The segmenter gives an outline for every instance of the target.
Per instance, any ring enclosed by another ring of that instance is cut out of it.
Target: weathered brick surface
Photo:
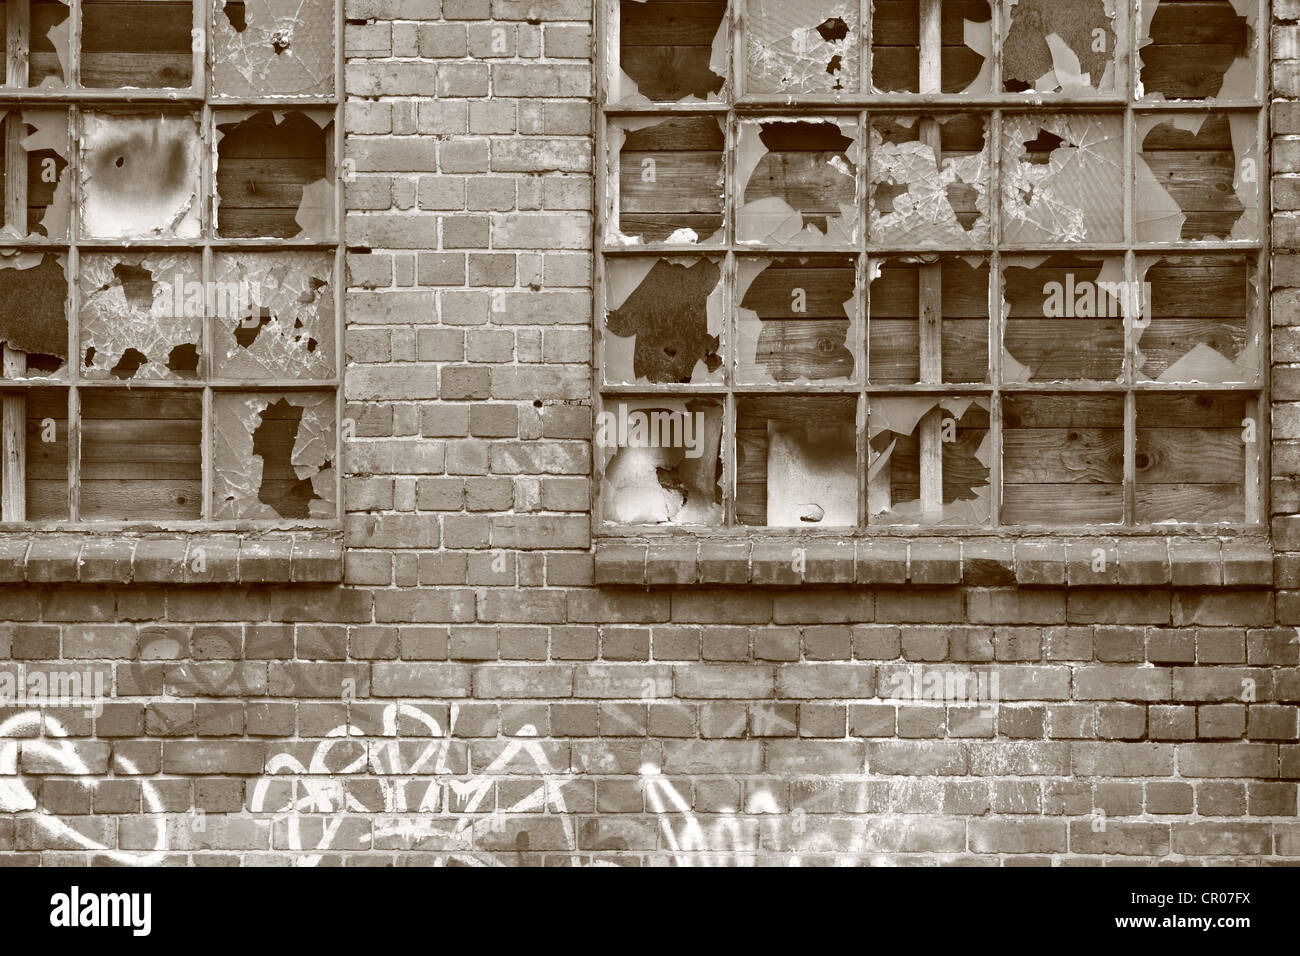
[[[0,674],[103,678],[103,707],[7,705],[0,713],[0,764],[21,771],[3,809],[37,811],[0,824],[0,855],[33,862],[376,861],[679,862],[687,828],[720,863],[849,857],[859,861],[1268,862],[1299,860],[1300,484],[1291,473],[1300,436],[1300,344],[1291,335],[1300,295],[1300,192],[1289,156],[1300,155],[1300,103],[1274,102],[1275,201],[1272,540],[1142,539],[959,538],[606,540],[592,547],[593,132],[592,0],[347,0],[349,209],[347,414],[357,426],[346,452],[344,553],[327,538],[143,537],[128,544],[61,536],[0,543]],[[1273,33],[1277,97],[1299,95],[1294,23]],[[1106,570],[1094,570],[1093,548],[1106,550]]]

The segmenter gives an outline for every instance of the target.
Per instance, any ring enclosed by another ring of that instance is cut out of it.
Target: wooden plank
[[[27,520],[26,489],[26,429],[27,401],[23,393],[4,393],[0,416],[0,452],[3,456],[0,485],[0,516],[5,522]],[[21,144],[26,132],[19,110],[11,110],[5,119],[5,222],[17,229],[20,235],[27,235],[27,155]],[[29,50],[30,6],[28,0],[6,0],[6,77],[10,86],[25,86],[29,76]],[[3,354],[3,374],[8,379],[25,377],[27,369],[26,353],[12,348],[6,342]]]
[[[1046,525],[1090,525],[1119,522],[1123,516],[1123,489],[1121,484],[1095,485],[1069,484],[1062,485],[1044,484],[1028,485],[1008,485],[1004,487],[1001,508],[1002,519],[1005,524]]]

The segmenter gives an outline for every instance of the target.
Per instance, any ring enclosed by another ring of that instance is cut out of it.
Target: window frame
[[[351,176],[345,157],[345,67],[343,2],[332,0],[333,88],[331,95],[275,94],[256,96],[221,95],[213,89],[212,42],[214,17],[221,15],[216,0],[191,0],[193,21],[191,85],[186,88],[88,88],[81,86],[82,0],[67,0],[70,41],[65,85],[54,87],[15,86],[0,84],[0,108],[11,110],[45,107],[68,111],[70,152],[64,175],[70,177],[70,220],[66,238],[34,236],[0,241],[0,249],[60,252],[66,256],[68,359],[62,369],[47,378],[0,378],[6,413],[35,389],[67,390],[68,518],[11,520],[8,513],[0,513],[0,533],[63,532],[114,534],[161,532],[211,533],[342,530],[345,334],[346,226],[344,186]],[[80,375],[79,257],[84,253],[153,254],[185,251],[201,255],[204,289],[215,279],[214,258],[224,253],[316,252],[329,257],[333,302],[333,375],[317,379],[217,378],[215,350],[217,319],[208,308],[202,320],[198,369],[193,379],[120,380],[114,377],[87,379]],[[202,502],[198,519],[89,519],[79,516],[82,392],[98,389],[120,392],[142,390],[201,392],[202,428],[200,443]],[[80,175],[82,116],[87,113],[137,113],[156,110],[198,115],[201,162],[199,178],[200,234],[197,238],[89,239],[80,236]],[[331,395],[334,440],[331,459],[334,511],[330,518],[212,518],[216,457],[215,398],[223,393],[314,393]],[[215,227],[216,120],[223,114],[264,110],[313,111],[330,114],[334,128],[326,140],[326,161],[332,161],[334,227],[330,238],[217,237]],[[15,456],[5,453],[4,485],[8,487]],[[7,452],[8,430],[3,440]]]
[[[713,396],[724,403],[722,498],[725,513],[722,525],[617,524],[604,520],[604,455],[593,436],[592,532],[595,539],[713,538],[731,540],[810,538],[838,540],[887,537],[1200,537],[1226,535],[1268,536],[1270,508],[1270,273],[1272,249],[1269,20],[1271,4],[1258,0],[1255,36],[1255,97],[1251,100],[1138,100],[1132,93],[1137,78],[1141,0],[1116,0],[1127,17],[1126,50],[1116,75],[1117,92],[1088,95],[999,93],[1003,72],[1002,26],[1006,0],[989,0],[994,38],[991,94],[871,93],[871,0],[860,0],[860,91],[855,93],[753,94],[745,92],[743,44],[746,0],[729,0],[723,21],[728,32],[728,73],[718,102],[612,104],[609,99],[619,65],[621,0],[602,0],[597,4],[594,46],[596,59],[594,183],[593,402],[595,415],[614,402]],[[868,234],[870,157],[866,153],[872,115],[955,114],[972,111],[986,120],[992,192],[1001,190],[1001,135],[1004,114],[1096,113],[1122,116],[1125,147],[1125,233],[1114,243],[1058,243],[1051,251],[1064,255],[1122,256],[1131,283],[1137,256],[1242,255],[1258,292],[1246,330],[1257,335],[1258,374],[1254,383],[1140,383],[1135,380],[1132,358],[1136,348],[1131,317],[1124,317],[1123,377],[1115,382],[1033,381],[1009,388],[997,376],[1006,322],[993,304],[1001,288],[1001,256],[1008,253],[999,234],[999,216],[989,216],[994,234],[988,246],[962,253],[947,247],[916,249],[916,255],[987,255],[991,272],[988,338],[990,373],[986,383],[868,385],[866,348],[854,347],[855,377],[842,387],[811,382],[741,385],[735,380],[733,262],[740,256],[790,257],[852,255],[857,258],[856,316],[850,318],[850,330],[864,346],[870,335],[865,305],[868,261],[907,254],[892,247],[874,251]],[[991,513],[981,525],[870,523],[865,477],[859,476],[859,524],[855,527],[816,528],[745,525],[737,522],[735,441],[737,397],[755,394],[858,394],[858,468],[866,471],[867,402],[873,394],[989,396],[990,429],[995,452],[990,470]],[[742,244],[733,239],[738,186],[734,177],[736,130],[745,119],[806,116],[857,119],[865,155],[857,170],[858,240],[854,247],[771,247]],[[1122,396],[1124,411],[1123,519],[1113,524],[1003,524],[1000,519],[1003,485],[1002,396],[1015,393]],[[1260,162],[1257,236],[1249,240],[1138,242],[1133,234],[1137,117],[1164,112],[1172,114],[1247,113],[1257,117],[1255,147]],[[606,384],[604,370],[607,260],[638,257],[725,257],[727,298],[721,336],[724,377],[708,384]],[[1255,408],[1255,455],[1245,455],[1242,488],[1245,522],[1136,523],[1135,516],[1136,396],[1148,394],[1239,394]],[[608,185],[618,157],[610,152],[609,131],[615,120],[653,117],[716,116],[725,120],[724,238],[721,243],[615,245],[607,241],[614,210]]]

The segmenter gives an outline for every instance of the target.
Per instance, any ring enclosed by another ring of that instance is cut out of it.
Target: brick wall
[[[1278,101],[1273,112],[1277,252],[1273,264],[1273,560],[1244,543],[1127,543],[1117,569],[1097,576],[1089,542],[933,541],[820,546],[793,579],[786,544],[622,547],[601,551],[599,588],[591,535],[592,135],[591,0],[347,0],[348,151],[357,172],[349,186],[348,409],[357,426],[347,449],[345,584],[208,586],[131,584],[11,585],[0,591],[0,656],[9,667],[100,671],[115,697],[97,716],[76,708],[0,710],[0,853],[3,862],[166,861],[432,862],[454,856],[513,863],[674,860],[710,851],[722,862],[816,860],[1035,862],[1300,860],[1297,634],[1300,586],[1300,346],[1293,337],[1300,280],[1300,104]],[[1300,3],[1278,2],[1272,40],[1277,96],[1297,95]],[[936,672],[996,683],[995,700],[932,701],[925,678]]]

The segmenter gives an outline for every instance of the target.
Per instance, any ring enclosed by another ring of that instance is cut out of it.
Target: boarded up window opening
[[[336,525],[340,304],[335,293],[342,255],[337,243],[338,54],[333,0],[192,3],[188,0],[84,0],[78,5],[79,61],[71,63],[71,8],[57,0],[5,0],[0,9],[6,44],[3,75],[6,86],[52,88],[77,83],[54,108],[0,110],[0,174],[4,183],[0,259],[0,460],[0,520],[66,527],[108,523],[133,526],[316,527]],[[220,111],[206,110],[208,95],[222,96]],[[210,84],[202,51],[214,50]],[[240,240],[212,249],[221,222],[221,237]]]
[[[691,44],[674,19],[655,54],[640,47],[634,56],[679,63],[686,44],[714,78],[706,89],[674,85],[647,97],[616,70],[604,77],[602,250],[597,273],[606,315],[600,338],[602,403],[720,402],[723,523],[729,527],[817,528],[907,526],[1155,529],[1163,523],[1260,526],[1260,389],[1267,305],[1261,292],[1264,68],[1256,11],[1248,0],[908,0],[776,2],[736,0],[720,18],[715,4],[663,4],[661,15],[696,17]],[[1176,398],[1194,408],[1224,400],[1237,417],[1236,449],[1210,481],[1151,470],[1153,442],[1196,442],[1196,429],[1161,433],[1160,415],[1180,415]],[[618,32],[630,16],[644,26],[652,4],[605,0],[612,67],[635,45]],[[605,507],[602,521],[614,533],[639,521]]]
[[[622,0],[619,4],[619,36],[617,63],[611,62],[611,102],[624,103],[717,101],[726,83],[728,52],[725,0]]]

